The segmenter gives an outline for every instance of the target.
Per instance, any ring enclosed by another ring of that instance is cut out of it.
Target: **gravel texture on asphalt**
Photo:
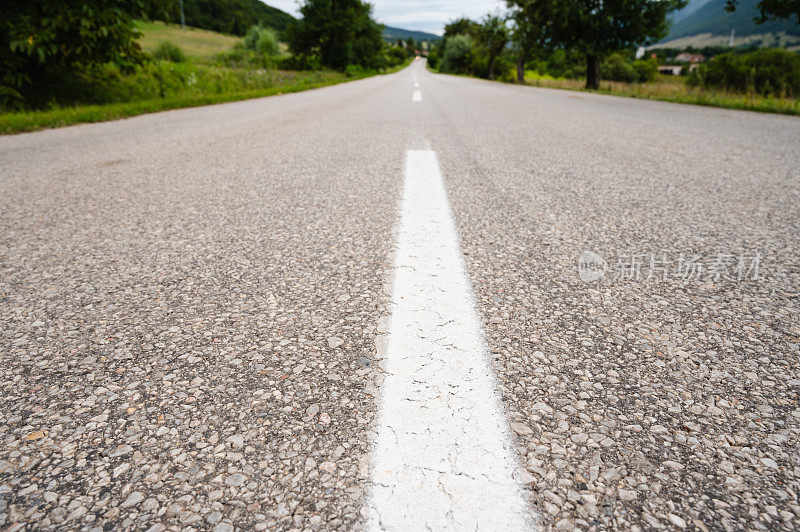
[[[559,529],[603,529],[788,530],[800,527],[800,320],[800,119],[510,86],[439,76],[427,82],[426,101],[433,116],[429,136],[439,154],[508,412],[544,525]],[[578,259],[584,250],[605,257],[609,270],[603,279],[589,284],[579,278]],[[678,273],[680,253],[703,256],[700,279]],[[744,256],[747,270],[751,265],[760,252],[760,270],[738,279],[738,258]],[[630,266],[634,254],[641,269],[638,281]],[[728,269],[713,266],[720,252]]]
[[[529,495],[543,527],[562,529],[795,529],[800,527],[800,326],[798,322],[800,275],[800,119],[514,86],[428,74],[416,64],[423,101],[412,103],[412,70],[310,92],[0,138],[0,529],[173,530],[353,529],[363,524],[380,362],[378,354],[388,308],[387,288],[407,149],[433,149],[438,155],[520,462],[527,466]],[[761,257],[758,279],[700,273],[700,279],[648,278],[650,253],[676,261],[681,255],[718,255]],[[584,250],[599,254],[609,263],[605,278],[588,283],[578,277],[578,258]],[[641,261],[640,279],[614,278],[633,254]]]
[[[186,529],[351,528],[361,515],[374,402],[375,334],[386,297],[385,284],[405,153],[395,145],[397,129],[378,112],[401,95],[388,78],[376,78],[340,87],[276,98],[146,116],[124,121],[0,138],[0,365],[0,528]]]

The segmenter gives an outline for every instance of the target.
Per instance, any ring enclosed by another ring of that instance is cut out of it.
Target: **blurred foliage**
[[[690,76],[690,83],[697,86],[711,87],[735,92],[794,98],[800,97],[800,54],[782,49],[762,49],[747,54],[726,53],[715,57],[713,61],[704,64]]]
[[[31,89],[40,82],[51,78],[57,73],[89,68],[111,62],[121,69],[130,71],[143,61],[144,56],[136,40],[138,36],[134,23],[135,18],[142,15],[145,6],[143,0],[3,0],[0,10],[0,107],[11,108],[23,106]]]
[[[480,25],[477,33],[479,42],[483,45],[483,49],[487,58],[486,77],[493,80],[495,76],[495,65],[497,57],[501,54],[509,40],[509,32],[507,27],[505,18],[492,14],[486,16]]]
[[[162,41],[152,54],[153,59],[163,60],[178,63],[184,62],[188,59],[182,49],[177,45],[169,41]]]
[[[603,79],[627,82],[632,82],[636,81],[636,73],[632,65],[623,54],[616,52],[606,57],[601,65],[601,75]]]
[[[278,40],[276,34],[272,29],[266,28],[260,25],[254,25],[247,33],[244,39],[244,46],[249,49],[259,54],[269,57],[277,55],[279,52]]]
[[[440,71],[447,73],[469,74],[473,65],[473,50],[475,46],[472,37],[466,34],[457,34],[459,35],[449,36],[444,42]]]
[[[244,36],[249,29],[257,25],[273,28],[278,31],[283,31],[294,19],[291,15],[257,0],[184,0],[185,23],[189,26],[240,36]],[[146,0],[147,4],[146,15],[152,20],[160,20],[173,23],[180,23],[179,0]]]

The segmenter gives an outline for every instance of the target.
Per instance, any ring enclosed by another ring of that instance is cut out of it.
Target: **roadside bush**
[[[364,75],[370,72],[371,70],[355,64],[349,64],[345,69],[344,73],[346,77],[356,77]]]
[[[586,65],[584,56],[575,50],[565,50],[559,49],[548,55],[544,62],[544,69],[541,65],[541,61],[530,69],[535,70],[541,74],[546,74],[556,78],[566,78],[577,79],[585,76]]]
[[[305,71],[315,71],[323,68],[318,57],[307,55],[297,55],[291,54],[289,55],[281,56],[276,61],[275,67],[280,70]]]
[[[655,80],[658,69],[658,62],[653,57],[646,60],[635,60],[632,65],[636,75],[636,81],[644,83],[647,82],[651,82]]]
[[[701,67],[691,81],[696,84],[739,92],[753,92],[763,95],[800,97],[800,54],[783,49],[764,49],[745,54],[726,53],[718,56]]]
[[[157,60],[169,61],[175,63],[181,63],[187,61],[187,57],[181,48],[172,42],[166,41],[162,41],[152,54],[152,57]]]
[[[478,46],[476,42],[472,41],[473,47],[470,54],[471,60],[466,72],[463,73],[483,78],[488,78],[488,57],[482,46]]]
[[[403,63],[407,60],[408,56],[407,52],[403,48],[395,47],[389,47],[386,53],[386,60],[388,65],[392,66],[399,65]]]
[[[633,82],[637,80],[637,73],[633,66],[628,61],[622,53],[613,53],[606,58],[602,63],[600,70],[601,79],[616,81],[627,82]]]
[[[252,50],[256,50],[256,44],[260,35],[261,26],[255,25],[249,29],[245,35],[243,42],[245,48]]]
[[[427,61],[428,67],[435,70],[439,67],[440,62],[439,47],[433,47],[429,52],[427,57]]]
[[[510,58],[505,55],[500,55],[496,60],[494,69],[495,77],[498,80],[506,82],[516,82],[517,78],[516,69],[516,65]]]
[[[278,40],[276,35],[271,29],[258,25],[250,28],[244,39],[244,44],[245,48],[249,49],[261,55],[269,57],[275,56],[279,53]]]
[[[244,43],[238,43],[228,51],[217,54],[216,58],[216,62],[219,66],[223,66],[231,68],[260,68],[265,69],[274,68],[277,60],[274,56],[266,55],[245,47]]]
[[[463,74],[468,73],[472,65],[473,59],[472,48],[473,50],[473,40],[467,35],[462,34],[451,37],[446,42],[441,62],[440,71],[448,73],[459,73]]]

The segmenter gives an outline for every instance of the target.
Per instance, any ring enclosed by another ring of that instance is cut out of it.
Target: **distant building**
[[[680,76],[684,67],[679,65],[662,65],[658,67],[659,73],[667,75]]]
[[[688,53],[684,52],[676,56],[675,59],[676,61],[686,63],[701,63],[705,61],[705,57],[700,54],[696,54]]]
[[[679,76],[689,73],[693,72],[699,67],[699,63],[693,63],[687,66],[677,65],[658,65],[658,72],[662,74],[668,75]]]

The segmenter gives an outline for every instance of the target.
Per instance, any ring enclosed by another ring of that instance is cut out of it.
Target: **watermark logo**
[[[748,254],[718,253],[707,255],[688,253],[636,253],[617,256],[612,268],[601,255],[590,251],[583,251],[578,258],[578,271],[580,279],[587,283],[596,282],[607,275],[610,280],[639,281],[666,281],[671,280],[682,281],[709,282],[758,280],[762,271],[762,257],[760,253]]]
[[[579,257],[578,262],[578,271],[581,280],[587,283],[591,283],[603,278],[608,269],[608,263],[599,255],[591,251],[583,251]]]

